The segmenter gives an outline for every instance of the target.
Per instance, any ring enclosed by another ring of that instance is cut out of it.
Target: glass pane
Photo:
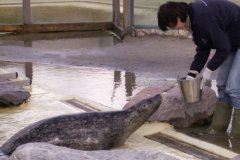
[[[40,24],[51,23],[69,23],[90,22],[108,22],[112,21],[112,0],[75,0],[77,1],[69,0],[31,0],[32,19],[32,23]]]
[[[22,0],[1,0],[0,3],[0,24],[22,24],[23,22],[23,13]]]

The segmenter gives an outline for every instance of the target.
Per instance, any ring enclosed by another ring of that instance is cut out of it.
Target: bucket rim
[[[196,78],[192,79],[186,80],[186,76],[182,77],[178,76],[177,79],[177,81],[189,81],[202,80],[202,76],[197,76]]]

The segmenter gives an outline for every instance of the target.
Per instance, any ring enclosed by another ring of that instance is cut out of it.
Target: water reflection
[[[114,100],[116,96],[116,89],[117,91],[118,87],[121,87],[122,86],[123,88],[122,83],[122,79],[124,79],[124,83],[126,99],[124,100],[128,101],[133,95],[133,93],[136,88],[136,75],[134,73],[130,72],[124,72],[124,77],[121,77],[123,71],[114,71],[114,81],[113,92],[111,98],[112,106],[114,101]]]
[[[97,68],[65,66],[43,65],[36,64],[29,62],[24,63],[0,62],[0,67],[9,72],[13,71],[18,72],[20,78],[27,77],[32,81],[31,95],[32,95],[28,102],[20,106],[14,107],[0,107],[0,144],[1,144],[20,129],[43,118],[50,117],[61,114],[78,112],[77,110],[69,106],[67,106],[59,101],[68,97],[76,97],[86,98],[102,104],[120,110],[131,96],[138,91],[136,84],[136,75],[130,72],[109,70]]]
[[[206,129],[210,126],[198,127],[200,126],[193,126],[193,127],[185,129],[177,129],[177,131],[181,132],[190,136],[201,140],[213,144],[217,145],[237,153],[240,153],[240,138],[230,138],[227,132],[225,133],[219,133],[215,135],[205,135],[201,136],[196,133],[198,129]]]
[[[77,97],[86,98],[95,101],[104,105],[112,107],[116,109],[121,109],[124,105],[136,92],[140,90],[136,86],[136,75],[131,72],[110,70],[98,68],[79,67],[67,66],[42,65],[34,64],[30,62],[20,63],[12,63],[2,62],[2,67],[9,72],[14,71],[18,71],[20,76],[25,74],[26,77],[30,79],[33,84],[33,87],[37,86],[47,91],[52,93],[59,94],[64,97],[68,96],[71,97]]]
[[[133,95],[133,90],[135,89],[136,85],[136,77],[134,73],[130,72],[125,72],[125,82],[126,96],[128,97]]]
[[[30,83],[31,84],[32,84],[33,72],[33,66],[32,62],[25,62],[25,75],[28,79],[29,77]]]

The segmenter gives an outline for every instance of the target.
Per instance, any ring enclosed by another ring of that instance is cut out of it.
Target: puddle
[[[193,126],[193,127],[185,129],[178,129],[176,130],[192,137],[199,139],[206,142],[220,146],[224,148],[232,151],[236,153],[240,153],[240,139],[238,138],[233,138],[233,139],[228,137],[227,133],[223,133],[215,135],[205,135],[203,136],[197,135],[197,130],[203,130],[208,128],[210,126],[208,125],[209,126],[199,127]]]
[[[65,103],[61,104],[60,105],[59,100],[69,98],[69,99],[78,97],[85,98],[112,108],[119,110],[127,103],[132,96],[142,89],[152,84],[159,85],[165,82],[154,79],[150,79],[149,77],[139,76],[134,73],[125,71],[117,71],[105,69],[84,67],[47,65],[41,64],[36,64],[29,62],[24,63],[16,62],[1,62],[0,64],[0,68],[8,72],[18,72],[19,78],[30,78],[32,82],[31,95],[29,102],[17,107],[0,108],[0,144],[2,143],[12,135],[25,126],[44,118],[62,114],[79,112],[73,107],[67,108]]]
[[[200,126],[194,126],[190,128],[184,129],[178,129],[176,130],[192,137],[208,142],[222,147],[237,153],[240,153],[240,138],[236,138],[232,139],[226,134],[228,133],[223,134],[219,134],[215,136],[208,135],[200,136],[196,134],[196,130],[201,129],[206,129],[208,128],[210,124],[207,126],[198,127]],[[211,88],[217,93],[216,81],[214,79],[211,84]],[[231,130],[231,123],[229,127],[227,130],[227,132],[230,132]]]
[[[67,107],[54,102],[69,97],[77,97],[89,99],[98,103],[100,103],[106,106],[110,106],[115,109],[121,109],[124,105],[131,97],[134,94],[142,88],[140,87],[137,88],[136,81],[137,76],[133,73],[124,71],[116,71],[97,68],[62,66],[47,65],[37,64],[33,64],[28,62],[24,63],[1,62],[0,67],[9,72],[18,72],[20,78],[29,77],[32,81],[32,88],[30,101],[18,107],[0,108],[0,143],[7,139],[11,135],[28,124],[32,123],[45,117],[48,117],[60,114],[77,112],[76,110],[67,108]],[[40,87],[42,90],[38,90]]]
[[[8,138],[17,131],[25,126],[38,120],[56,115],[77,112],[73,108],[69,110],[66,106],[53,102],[63,99],[70,98],[85,98],[104,105],[119,110],[121,110],[124,105],[131,99],[131,97],[144,88],[148,86],[157,86],[166,82],[162,79],[160,81],[158,76],[157,78],[142,75],[140,76],[134,73],[125,71],[116,71],[108,69],[84,67],[68,66],[47,65],[28,62],[23,63],[17,62],[2,62],[0,64],[0,68],[1,68],[8,72],[18,72],[20,78],[24,78],[28,77],[32,83],[32,88],[30,101],[18,107],[8,108],[0,108],[0,144],[4,142]]]
[[[149,86],[159,86],[165,82],[166,78],[173,78],[171,77],[162,77],[145,74],[138,75],[134,73],[121,70],[113,70],[100,68],[86,67],[51,65],[39,64],[28,62],[23,63],[7,62],[0,62],[0,68],[1,68],[9,72],[18,72],[20,78],[23,77],[27,77],[31,79],[32,85],[31,92],[32,96],[28,102],[18,107],[2,108],[0,106],[0,144],[1,144],[20,129],[32,123],[44,118],[62,114],[79,112],[77,110],[58,101],[67,98],[71,99],[79,97],[88,99],[112,108],[119,110],[130,100],[132,96],[142,89]],[[61,50],[89,48],[99,48],[114,45],[120,42],[108,34],[96,37],[96,33],[90,33],[85,34],[77,33],[39,34],[26,34],[15,37],[17,36],[8,35],[8,37],[1,37],[1,45],[9,45],[30,47],[50,50]],[[210,142],[213,143],[220,142],[229,148],[229,142],[223,138]],[[215,82],[213,82],[213,88],[216,92]],[[236,143],[232,143],[232,147],[236,145]],[[72,101],[70,103],[76,103],[78,102]]]
[[[119,71],[97,68],[51,65],[37,64],[29,62],[23,63],[8,62],[0,61],[0,68],[8,72],[18,72],[20,78],[24,78],[28,77],[32,81],[31,93],[31,97],[29,101],[21,106],[5,108],[0,108],[0,144],[2,143],[12,135],[22,128],[41,119],[61,114],[80,112],[74,108],[58,101],[60,100],[75,98],[79,97],[89,99],[93,101],[115,109],[121,109],[124,105],[135,93],[141,89],[141,86],[138,86],[136,81],[137,77],[134,73],[123,71]],[[108,32],[63,32],[61,33],[45,33],[38,34],[38,33],[14,35],[10,34],[1,36],[1,46],[19,46],[43,49],[53,52],[56,50],[75,50],[88,48],[95,49],[114,45],[120,42]]]
[[[20,77],[22,75],[31,79],[33,88],[37,87],[41,88],[47,92],[52,93],[59,95],[63,97],[79,97],[89,99],[110,107],[117,109],[121,109],[128,100],[138,91],[145,86],[137,86],[136,82],[137,76],[133,73],[125,71],[117,71],[98,68],[81,67],[67,66],[43,65],[44,64],[34,64],[30,62],[22,63],[2,62],[0,67],[9,72],[18,72]]]

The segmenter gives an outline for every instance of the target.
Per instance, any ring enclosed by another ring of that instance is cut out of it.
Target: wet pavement
[[[228,134],[228,132],[231,130],[227,130],[229,131],[225,133],[219,133],[216,135],[205,135],[201,136],[197,134],[197,130],[202,129],[200,130],[207,129],[210,125],[211,124],[204,126],[194,126],[190,128],[184,129],[177,129],[177,131],[185,134],[190,136],[201,140],[212,144],[215,144],[229,150],[234,152],[236,153],[240,153],[240,138],[231,138]]]
[[[129,46],[129,44],[118,40],[108,32],[89,32],[85,33],[71,32],[69,33],[31,34],[7,35],[2,35],[0,43],[0,55],[1,59],[0,68],[8,72],[18,72],[20,78],[30,78],[32,82],[31,92],[32,96],[29,102],[20,106],[20,111],[18,107],[8,108],[1,108],[0,118],[1,120],[0,130],[3,132],[0,135],[0,141],[3,142],[19,129],[42,118],[59,114],[68,113],[63,109],[55,111],[55,108],[49,106],[57,100],[84,98],[109,107],[113,109],[121,109],[128,100],[141,89],[147,86],[161,84],[164,80],[157,77],[150,77],[144,74],[137,73],[133,70],[129,70],[125,68],[130,64],[126,50],[124,49],[125,45]],[[124,55],[125,62],[120,60]],[[109,58],[114,58],[110,62]],[[49,95],[54,100],[50,100]],[[105,49],[111,49],[105,52]],[[118,46],[121,48],[114,49]],[[113,50],[117,53],[112,53]],[[8,115],[10,111],[11,116]],[[134,68],[136,63],[134,62]],[[36,101],[38,103],[32,103]]]
[[[154,75],[149,77],[150,78],[154,76],[164,78],[168,77],[176,78],[176,74],[186,74],[194,54],[194,47],[193,42],[189,39],[181,40],[177,38],[170,38],[158,36],[153,36],[142,38],[126,37],[123,42],[119,41],[108,32],[107,35],[98,37],[83,37],[81,36],[73,38],[69,37],[69,33],[65,33],[65,38],[63,33],[52,33],[51,36],[43,36],[39,38],[32,38],[38,35],[35,34],[28,34],[24,36],[19,35],[17,36],[22,38],[15,38],[11,35],[5,37],[1,37],[0,59],[4,61],[25,62],[29,62],[45,64],[65,65],[74,66],[107,67],[105,68],[116,70],[124,70],[136,73],[144,73]],[[94,33],[87,33],[90,36]]]
[[[125,103],[138,91],[147,86],[158,86],[167,79],[176,79],[177,75],[186,74],[188,66],[186,62],[193,58],[184,47],[178,57],[174,56],[180,51],[164,48],[166,43],[174,43],[178,45],[184,41],[191,45],[191,41],[187,40],[181,40],[174,38],[169,38],[156,36],[143,38],[130,38],[122,42],[117,39],[108,32],[93,32],[83,33],[71,32],[69,33],[63,33],[6,35],[1,37],[0,58],[2,61],[0,64],[2,68],[10,72],[16,71],[20,72],[20,76],[26,76],[32,78],[33,84],[38,84],[40,87],[52,92],[62,93],[68,96],[74,95],[91,99],[107,106],[113,106],[116,108],[122,108]],[[163,41],[165,38],[167,42]],[[57,81],[60,83],[55,83]]]
[[[47,91],[52,93],[59,94],[65,97],[78,97],[90,99],[106,106],[109,106],[116,109],[121,109],[128,100],[137,92],[142,89],[145,85],[138,82],[142,77],[137,77],[134,73],[125,71],[117,71],[108,69],[100,68],[89,67],[71,66],[64,66],[44,64],[37,64],[29,62],[22,63],[10,62],[1,62],[0,67],[6,71],[10,72],[17,71],[20,76],[30,78],[32,82],[32,87],[37,86]]]
[[[191,39],[180,39],[172,37],[157,36],[135,37],[125,37],[124,41],[120,41],[113,36],[110,32],[92,32],[82,33],[73,32],[69,33],[32,34],[14,35],[5,35],[0,38],[0,68],[9,72],[18,72],[20,77],[29,77],[32,81],[32,86],[30,89],[32,96],[28,102],[19,107],[5,108],[0,108],[0,143],[2,143],[14,133],[28,124],[32,123],[43,118],[66,113],[72,113],[80,110],[62,103],[63,100],[77,98],[81,97],[108,107],[112,109],[121,109],[124,105],[132,96],[145,87],[152,86],[158,86],[167,81],[174,81],[178,76],[182,76],[186,74],[189,66],[194,55],[194,45]]]

